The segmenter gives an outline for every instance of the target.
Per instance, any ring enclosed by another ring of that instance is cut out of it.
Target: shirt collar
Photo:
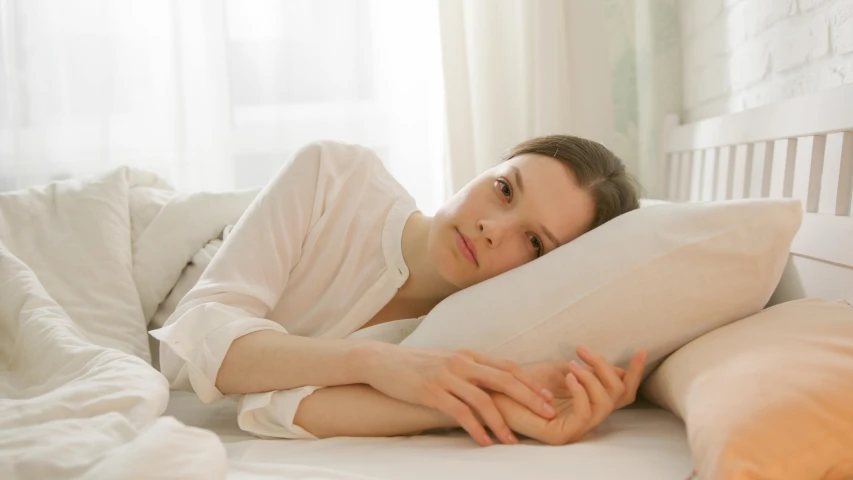
[[[409,270],[405,262],[402,251],[402,236],[405,225],[410,216],[417,210],[417,206],[412,202],[405,199],[399,199],[392,207],[386,217],[382,237],[382,242],[383,250],[387,267],[394,277],[398,288],[402,286],[408,278],[409,274]]]

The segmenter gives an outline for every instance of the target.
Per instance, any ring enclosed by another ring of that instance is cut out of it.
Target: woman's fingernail
[[[548,390],[549,389],[543,388],[541,392],[544,397],[549,401],[553,399],[554,397],[553,393]]]
[[[511,432],[508,436],[508,440],[510,441],[510,444],[518,444],[519,442],[519,441]]]
[[[544,403],[544,409],[546,414],[550,416],[555,416],[556,412],[553,407],[549,404],[548,403]]]
[[[485,433],[482,438],[483,438],[483,442],[485,446],[489,446],[493,445],[493,443],[489,434],[487,433]]]
[[[584,354],[585,354],[589,353],[588,348],[587,350],[584,346],[578,345],[577,348],[578,351]]]

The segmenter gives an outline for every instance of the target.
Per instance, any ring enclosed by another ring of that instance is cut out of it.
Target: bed
[[[665,154],[659,166],[659,188],[656,197],[665,201],[688,202],[764,197],[789,197],[801,199],[806,212],[782,279],[770,304],[807,297],[853,300],[853,221],[850,217],[853,173],[853,86],[846,86],[696,123],[679,125],[676,115],[665,118]],[[692,475],[691,457],[683,423],[676,416],[641,399],[631,407],[618,411],[581,443],[559,447],[546,446],[525,439],[520,446],[477,447],[460,431],[437,435],[373,439],[342,438],[323,440],[259,440],[238,430],[235,419],[236,403],[230,401],[204,406],[189,393],[173,392],[166,413],[189,425],[210,429],[219,435],[231,460],[276,465],[297,464],[386,479],[479,478],[506,479],[528,478],[685,479]]]
[[[689,479],[694,469],[686,426],[677,416],[642,399],[629,407],[616,412],[580,443],[554,447],[523,439],[521,445],[479,448],[461,431],[395,438],[304,440],[262,440],[242,432],[236,425],[236,403],[229,399],[206,406],[187,392],[169,391],[166,380],[149,365],[152,355],[145,327],[170,303],[168,296],[204,258],[207,247],[243,212],[258,191],[180,196],[151,174],[122,167],[93,181],[68,181],[0,196],[0,349],[3,370],[0,389],[0,478],[84,478],[379,479],[487,478]],[[683,126],[673,115],[664,120],[664,147],[653,197],[669,202],[694,202],[757,197],[789,197],[801,200],[806,213],[770,305],[806,297],[853,300],[853,88],[853,84]]]

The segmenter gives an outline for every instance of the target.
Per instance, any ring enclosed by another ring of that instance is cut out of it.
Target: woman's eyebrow
[[[510,169],[512,172],[519,191],[523,196],[524,190],[521,172],[516,166],[512,165],[511,164]],[[539,227],[553,244],[555,248],[560,246],[560,244],[554,235],[543,225],[539,223]]]
[[[544,225],[540,225],[540,227],[545,234],[551,241],[555,248],[559,247],[560,245],[556,238]]]
[[[513,173],[514,176],[519,190],[523,195],[524,193],[524,189],[521,172],[520,171],[516,166],[512,165],[511,164],[510,168]]]

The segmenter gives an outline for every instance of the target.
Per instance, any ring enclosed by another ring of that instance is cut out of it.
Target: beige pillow
[[[708,333],[675,352],[644,383],[642,391],[650,400],[674,412],[685,421],[696,470],[702,480],[732,479],[747,480],[795,479],[800,480],[853,480],[853,308],[849,304],[819,299],[804,299],[776,305],[750,317]]]
[[[676,203],[651,206],[625,214],[532,262],[454,294],[437,305],[401,344],[414,347],[469,348],[523,363],[574,358],[578,343],[603,354],[610,361],[624,365],[637,349],[648,349],[648,363],[653,367],[673,351],[710,330],[760,311],[773,293],[787,261],[790,245],[802,219],[800,201],[789,200],[746,200],[704,203]]]

